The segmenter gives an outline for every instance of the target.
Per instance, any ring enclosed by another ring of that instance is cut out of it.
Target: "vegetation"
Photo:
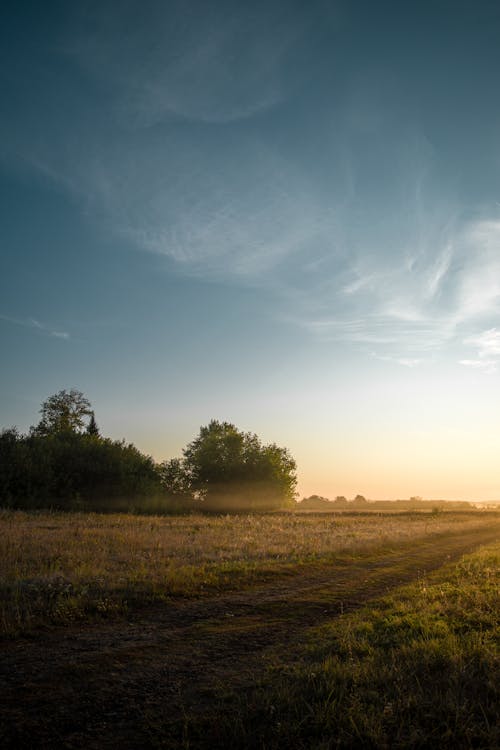
[[[265,446],[254,433],[240,431],[234,424],[215,420],[200,428],[199,434],[184,449],[181,457],[158,463],[131,444],[102,437],[90,402],[78,389],[62,390],[46,399],[40,408],[41,420],[24,436],[13,426],[0,432],[0,505],[9,508],[35,509],[48,508],[69,510],[142,512],[147,513],[181,513],[197,511],[242,512],[288,509],[327,512],[386,512],[471,510],[473,505],[463,502],[427,501],[419,497],[395,501],[370,501],[358,494],[352,501],[338,495],[334,501],[314,494],[296,504],[297,466],[288,450],[273,443]]]
[[[194,514],[187,516],[144,516],[46,512],[2,511],[0,515],[0,633],[14,634],[44,623],[83,620],[96,614],[116,613],[152,601],[181,596],[200,596],[210,592],[249,586],[268,579],[338,562],[353,562],[360,554],[384,555],[396,545],[413,546],[423,539],[440,540],[444,534],[463,534],[489,525],[496,514],[377,516],[297,516],[293,514],[223,516]]]
[[[0,496],[3,507],[32,508],[50,507],[69,510],[88,509],[113,509],[132,510],[138,507],[159,509],[159,499],[162,490],[159,477],[153,460],[139,452],[134,446],[83,432],[61,431],[44,434],[19,435],[14,429],[0,433]]]
[[[101,732],[116,732],[128,711],[134,717],[115,744],[135,731],[130,747],[238,747],[256,750],[354,748],[483,748],[499,746],[498,695],[500,664],[498,651],[500,543],[478,551],[453,567],[448,561],[482,541],[495,539],[500,514],[474,512],[468,503],[442,504],[416,497],[395,504],[375,503],[358,494],[352,501],[311,496],[295,506],[296,464],[286,449],[261,443],[256,435],[239,431],[232,423],[211,421],[183,451],[182,457],[159,464],[130,445],[101,436],[90,402],[78,390],[60,391],[42,404],[40,422],[23,436],[13,427],[0,433],[0,520],[0,636],[8,640],[31,634],[22,645],[6,642],[6,712],[13,719],[1,734],[7,746],[59,744],[82,709],[88,713],[79,726],[83,747],[90,717]],[[64,649],[58,636],[44,641],[47,626],[66,626]],[[166,702],[161,670],[176,687]],[[418,575],[419,566],[434,568],[446,561],[447,567],[427,576]],[[92,623],[91,640],[100,646],[94,655],[83,635]],[[150,515],[111,514],[112,509],[149,511]],[[257,513],[286,507],[307,512]],[[190,511],[189,515],[165,515],[165,510]],[[122,659],[127,678],[117,679]],[[116,701],[101,710],[100,699],[112,700]],[[343,511],[309,515],[310,510]],[[34,656],[39,671],[31,677]],[[99,624],[100,618],[113,618],[113,623]],[[26,643],[31,650],[22,667]],[[168,642],[168,670],[163,652]],[[50,714],[50,729],[41,717]],[[37,693],[40,683],[51,689]]]
[[[181,457],[157,465],[150,456],[143,455],[135,446],[101,436],[90,402],[80,391],[73,389],[52,395],[42,404],[40,422],[26,435],[21,435],[15,427],[0,432],[0,502],[4,507],[21,508],[47,508],[74,510],[165,512],[183,512],[195,510],[256,510],[281,508],[291,504],[295,498],[296,464],[286,449],[274,445],[262,445],[256,435],[242,432],[230,423],[212,420],[186,448]]]
[[[500,545],[476,553],[452,567],[450,561],[498,533],[499,514],[327,515],[199,515],[170,517],[7,511],[0,514],[1,626],[6,638],[2,644],[3,746],[165,747],[207,750],[214,747],[265,750],[328,748],[491,748],[499,746],[498,721],[498,580]],[[13,638],[22,633],[31,635],[18,644]]]
[[[89,400],[79,391],[73,388],[69,391],[63,390],[51,396],[43,403],[40,411],[42,416],[38,425],[31,430],[36,434],[46,436],[61,433],[82,433],[87,416],[91,425],[92,420],[95,427],[95,421]]]
[[[365,608],[310,631],[305,650],[295,664],[286,664],[269,672],[262,685],[242,700],[236,694],[230,698],[229,721],[210,728],[221,747],[264,748],[271,750],[281,748],[425,748],[492,748],[500,746],[499,702],[500,664],[498,645],[499,627],[500,544],[496,543],[462,559],[458,564],[441,569],[437,574],[382,598]]]
[[[398,513],[412,511],[430,512],[455,511],[471,511],[474,507],[471,503],[464,501],[425,500],[420,497],[415,496],[406,500],[384,501],[371,501],[358,494],[353,500],[348,500],[343,496],[337,496],[333,502],[327,498],[316,495],[312,495],[304,498],[296,504],[296,510],[301,511],[338,512],[393,512]]]
[[[206,508],[214,510],[258,510],[289,506],[294,503],[296,484],[296,465],[286,448],[281,448],[274,444],[262,445],[255,434],[241,432],[231,423],[212,420],[208,426],[201,428],[198,436],[183,450],[183,460],[174,459],[163,466],[163,480],[173,496],[185,496],[190,494]]]

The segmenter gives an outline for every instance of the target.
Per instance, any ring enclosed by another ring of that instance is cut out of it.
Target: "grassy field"
[[[4,748],[152,748],[272,750],[332,750],[336,748],[442,748],[449,750],[499,747],[500,626],[499,621],[500,515],[493,513],[381,516],[315,516],[309,515],[152,517],[5,512],[0,515],[0,537],[3,641],[0,659],[0,745]]]
[[[344,748],[453,748],[500,748],[499,688],[500,684],[500,542],[464,557],[458,564],[448,566],[410,586],[399,589],[361,609],[308,632],[307,639],[294,663],[282,664],[269,670],[259,686],[243,695],[228,694],[222,723],[220,714],[216,724],[206,716],[204,724],[194,722],[190,730],[192,739],[204,737],[203,746],[274,749],[294,747],[298,750]]]
[[[191,516],[167,517],[4,511],[0,513],[0,634],[12,637],[44,624],[67,624],[79,621],[125,614],[130,610],[155,601],[167,601],[175,597],[198,597],[226,590],[234,590],[343,559],[348,561],[361,555],[382,554],[396,545],[413,545],[420,539],[435,538],[488,525],[488,517],[483,513],[458,514],[346,515]]]

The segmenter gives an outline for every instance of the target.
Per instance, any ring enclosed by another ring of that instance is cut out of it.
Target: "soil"
[[[29,637],[2,643],[0,661],[0,746],[4,748],[122,748],[189,748],[204,746],[186,738],[186,727],[194,718],[227,710],[221,702],[224,693],[244,695],[256,685],[270,667],[289,664],[299,655],[309,629],[330,621],[402,585],[421,577],[483,544],[499,539],[498,521],[490,527],[418,540],[410,544],[394,546],[382,556],[362,555],[348,562],[341,560],[247,590],[190,600],[178,600],[152,606],[129,614],[126,620],[103,621],[37,631]]]

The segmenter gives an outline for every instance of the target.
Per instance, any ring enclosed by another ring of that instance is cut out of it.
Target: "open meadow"
[[[325,515],[186,516],[172,517],[3,511],[0,520],[3,649],[0,665],[0,688],[4,697],[0,730],[1,747],[144,748],[281,748],[432,747],[449,748],[498,747],[498,734],[500,514],[492,513]]]
[[[312,566],[320,567],[333,561],[369,554],[379,556],[396,546],[417,544],[420,539],[439,541],[442,535],[463,533],[488,526],[495,515],[477,513],[376,515],[316,514],[147,516],[116,514],[2,511],[0,515],[0,584],[1,588],[0,633],[11,636],[42,623],[63,624],[87,617],[113,615],[155,600],[166,601],[173,597],[189,597],[249,586],[276,576],[291,575]]]

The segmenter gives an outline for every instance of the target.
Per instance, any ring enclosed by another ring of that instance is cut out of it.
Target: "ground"
[[[352,556],[312,563],[298,572],[290,569],[265,583],[226,593],[154,603],[109,620],[41,628],[22,638],[3,641],[0,668],[0,689],[2,696],[1,747],[70,748],[214,747],[213,726],[205,737],[198,729],[208,717],[221,716],[227,722],[233,695],[245,696],[272,667],[299,659],[310,629],[331,622],[408,582],[416,580],[485,543],[499,539],[499,519],[476,528],[447,532],[440,536],[395,543],[383,555],[368,548]]]

